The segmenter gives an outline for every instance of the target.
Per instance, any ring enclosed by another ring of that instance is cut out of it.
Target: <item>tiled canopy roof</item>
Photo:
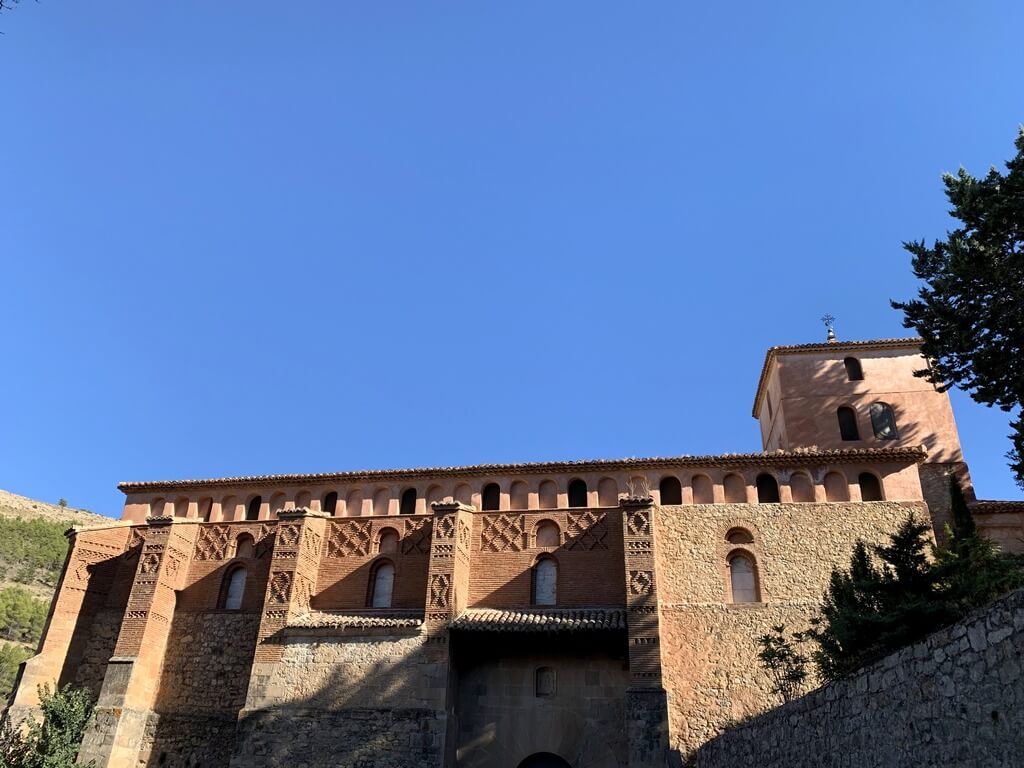
[[[1024,513],[1024,501],[979,500],[968,504],[973,514],[1021,513]]]
[[[419,627],[423,622],[423,613],[414,611],[399,611],[355,613],[350,611],[346,613],[313,611],[296,617],[289,622],[289,627],[314,628],[408,628]]]
[[[469,609],[452,621],[452,628],[473,631],[526,632],[567,632],[626,629],[625,611],[617,608],[565,609],[545,609],[500,610],[496,609]]]
[[[923,340],[917,337],[906,338],[835,342],[823,342],[793,345],[783,345],[770,347],[766,353],[753,403],[752,414],[754,418],[758,418],[758,409],[767,381],[768,372],[771,364],[777,354],[856,351],[908,348],[919,348]]]
[[[868,461],[901,462],[921,462],[927,455],[922,447],[876,449],[803,450],[690,456],[584,460],[573,461],[470,465],[466,466],[302,474],[260,475],[188,480],[173,480],[138,482],[122,482],[117,487],[125,493],[193,488],[333,482],[371,482],[498,474],[527,474],[568,472],[607,471],[619,469],[654,469],[674,467],[694,467],[803,466],[814,463],[843,463]]]

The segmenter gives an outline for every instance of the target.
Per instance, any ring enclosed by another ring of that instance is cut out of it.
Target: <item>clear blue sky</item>
[[[841,339],[906,335],[888,301],[916,290],[901,240],[942,235],[951,225],[939,175],[962,165],[979,174],[1008,158],[1024,109],[1024,5],[1019,2],[728,3],[82,2],[41,1],[0,14],[0,488],[117,515],[120,480],[760,450],[750,405],[766,347],[824,339],[819,316],[833,312]],[[978,492],[988,498],[1019,498],[1004,460],[1008,417],[957,394],[954,405]]]

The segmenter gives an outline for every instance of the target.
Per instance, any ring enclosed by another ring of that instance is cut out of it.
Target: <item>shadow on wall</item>
[[[625,734],[626,696],[630,683],[628,667],[628,639],[625,631],[589,632],[582,634],[523,633],[507,635],[456,630],[451,637],[459,704],[452,732],[457,733],[459,768],[514,768],[520,765],[573,765],[591,768],[617,768],[628,763],[628,747]]]
[[[441,747],[446,726],[445,697],[449,685],[447,663],[440,662],[417,628],[406,630],[331,630],[332,634],[313,634],[317,630],[286,630],[269,641],[280,645],[283,657],[269,672],[265,687],[265,708],[245,713],[239,722],[232,765],[239,766],[305,765],[310,768],[352,766],[411,768],[443,764]]]
[[[146,731],[148,757],[147,766],[190,766],[227,765],[235,741],[238,716],[245,703],[271,558],[271,546],[262,546],[255,549],[246,549],[241,556],[217,562],[211,570],[176,595],[176,608],[167,642],[154,712]],[[246,569],[246,583],[239,610],[222,609],[227,597],[225,583],[228,575],[241,567]],[[214,565],[208,561],[197,561],[193,566]]]
[[[836,402],[829,407],[829,413],[823,414],[818,424],[825,434],[839,438],[839,425],[836,410],[842,405],[852,406],[855,411],[859,440],[843,441],[843,447],[858,448],[876,448],[923,445],[929,453],[929,460],[935,462],[948,462],[963,461],[960,456],[951,454],[947,449],[951,446],[940,446],[938,436],[921,425],[909,412],[898,396],[893,396],[890,401],[884,393],[878,393],[875,398],[866,393],[872,388],[872,372],[869,365],[862,380],[850,380],[846,368],[841,361],[818,361],[808,390],[816,396],[826,394]],[[892,439],[877,437],[870,411],[870,404],[875,402],[884,403],[890,407],[895,418],[897,437]],[[927,396],[932,390],[928,389],[919,392],[922,397]]]
[[[71,568],[86,568],[87,587],[80,608],[75,616],[67,653],[57,678],[59,687],[69,683],[85,688],[94,702],[98,699],[109,659],[113,656],[128,600],[130,587],[142,547],[141,543],[114,557],[89,565],[70,565]],[[64,579],[76,578],[75,573],[66,573]],[[116,585],[128,585],[121,588]]]

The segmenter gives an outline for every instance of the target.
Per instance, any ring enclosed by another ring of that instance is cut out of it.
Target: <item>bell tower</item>
[[[924,493],[938,531],[948,516],[949,499],[946,476],[953,471],[959,476],[969,498],[974,498],[948,394],[915,373],[928,367],[928,360],[921,354],[919,338],[844,342],[836,340],[830,327],[828,342],[772,347],[767,352],[754,401],[753,416],[759,420],[764,451],[791,450],[813,446],[823,449],[872,449],[894,447],[923,446],[929,455],[919,469]]]

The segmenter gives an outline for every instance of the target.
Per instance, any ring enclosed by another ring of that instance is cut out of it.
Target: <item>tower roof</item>
[[[769,370],[776,356],[782,354],[797,354],[827,352],[831,354],[848,351],[864,351],[906,348],[919,348],[923,341],[920,337],[850,341],[831,341],[792,345],[771,346],[766,353],[752,407],[753,418],[758,418],[759,406],[765,390]]]

